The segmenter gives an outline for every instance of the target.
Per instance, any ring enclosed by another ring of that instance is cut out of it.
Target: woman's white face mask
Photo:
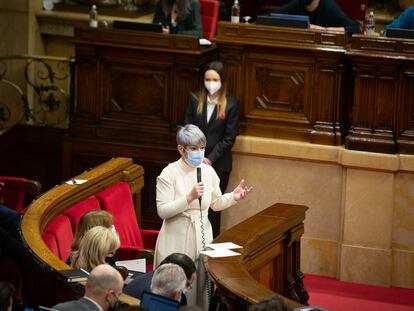
[[[221,81],[205,81],[204,84],[205,87],[211,96],[212,95],[216,93],[216,92],[220,90],[221,86]]]
[[[213,95],[220,90],[222,85],[221,83],[221,79],[220,75],[214,70],[210,69],[205,72],[204,79],[204,85],[206,89],[209,93],[211,95]]]

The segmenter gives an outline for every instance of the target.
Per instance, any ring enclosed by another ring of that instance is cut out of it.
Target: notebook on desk
[[[294,15],[284,14],[272,13],[269,15],[261,15],[257,16],[256,24],[259,25],[276,26],[281,27],[298,28],[305,29],[309,28],[310,23],[309,21],[309,17],[304,15]]]
[[[114,20],[113,23],[113,28],[116,29],[136,30],[138,31],[157,32],[162,33],[163,29],[161,24],[155,23],[148,23],[134,22],[120,21]]]
[[[414,30],[412,29],[391,28],[390,28],[386,30],[386,37],[399,38],[410,39],[414,39]]]

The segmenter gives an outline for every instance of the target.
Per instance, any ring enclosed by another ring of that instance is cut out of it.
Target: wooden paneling
[[[229,91],[240,99],[243,109],[241,133],[248,135],[293,139],[331,145],[341,144],[346,133],[347,111],[342,87],[344,79],[345,47],[346,41],[344,35],[339,33],[315,32],[304,30],[219,22],[216,41],[220,48],[220,56],[226,67],[230,83]]]
[[[346,140],[346,146],[350,149],[390,153],[400,152],[414,153],[413,144],[414,138],[412,134],[413,124],[413,89],[414,45],[411,40],[376,37],[367,37],[359,35],[353,37],[351,49],[347,53],[353,65],[354,77],[354,95],[350,133]]]

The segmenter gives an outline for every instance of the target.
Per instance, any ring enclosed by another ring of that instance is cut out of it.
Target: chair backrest
[[[337,3],[342,9],[350,18],[354,20],[363,22],[365,21],[365,17],[367,6],[367,4],[368,0],[336,0]]]
[[[107,211],[113,215],[113,223],[119,235],[121,246],[133,246],[139,248],[144,248],[143,240],[140,232],[129,186],[127,182],[119,182],[112,185],[100,192],[96,194],[102,209]]]
[[[100,210],[100,207],[99,202],[97,198],[93,196],[90,197],[77,203],[70,208],[64,211],[63,214],[67,216],[69,219],[71,223],[74,234],[77,230],[79,221],[82,215],[83,215],[91,211],[95,211]]]
[[[0,182],[4,184],[2,187],[0,184],[0,202],[2,198],[5,205],[15,210],[19,213],[22,214],[26,208],[25,203],[25,199],[30,198],[40,192],[41,186],[39,182],[25,178],[17,177],[4,176],[0,176]]]
[[[216,29],[218,18],[219,8],[219,4],[218,0],[200,0],[200,12],[203,29],[203,37],[211,41],[214,39],[216,33]]]
[[[60,214],[53,218],[47,225],[43,232],[42,237],[47,246],[63,261],[67,261],[66,260],[70,254],[70,247],[73,237],[72,226],[69,219],[66,215]],[[56,254],[56,247],[58,252]]]

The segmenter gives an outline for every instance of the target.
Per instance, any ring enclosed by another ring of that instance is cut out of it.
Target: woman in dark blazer
[[[238,133],[239,105],[236,97],[226,94],[226,84],[222,62],[215,61],[208,64],[204,72],[204,81],[203,85],[197,94],[191,94],[185,117],[186,124],[192,124],[196,125],[202,130],[206,137],[207,141],[205,152],[206,156],[203,161],[205,164],[212,165],[220,179],[220,190],[224,193],[228,183],[230,173],[232,169],[232,157],[231,150]],[[210,208],[209,217],[213,230],[213,237],[216,237],[220,231],[220,212],[214,212]]]

